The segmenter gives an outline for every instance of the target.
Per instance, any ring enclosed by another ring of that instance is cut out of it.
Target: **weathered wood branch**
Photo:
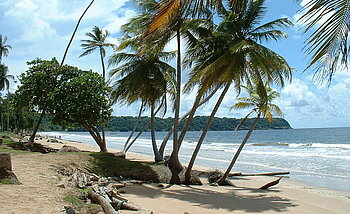
[[[279,172],[263,173],[250,174],[248,173],[243,173],[237,172],[239,173],[231,173],[227,176],[229,177],[240,176],[268,176],[283,175],[290,174],[290,172]]]
[[[268,183],[259,188],[260,189],[266,190],[267,189],[272,186],[277,185],[279,182],[283,177],[282,177],[278,178],[278,179]]]
[[[106,214],[118,214],[120,213],[113,208],[113,207],[104,197],[97,194],[92,191],[94,190],[90,190],[88,193],[89,198],[94,202],[99,204],[102,208]]]

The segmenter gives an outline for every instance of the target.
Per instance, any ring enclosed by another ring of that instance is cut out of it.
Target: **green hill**
[[[128,116],[118,117],[112,116],[107,123],[106,128],[107,131],[119,131],[124,132],[131,131],[133,127],[137,120],[137,117]],[[214,118],[213,122],[210,129],[212,131],[227,131],[234,130],[241,120],[242,119],[230,118],[225,118]],[[290,129],[292,128],[288,122],[284,119],[280,118],[275,118],[271,124],[265,119],[260,119],[257,124],[255,130],[277,129]],[[45,118],[41,127],[41,131],[58,131],[62,130],[75,131],[85,131],[82,127],[61,127],[52,125],[48,119],[49,118]],[[207,116],[195,116],[189,130],[192,131],[202,131],[209,117]],[[173,119],[169,117],[170,118],[156,118],[156,131],[166,131],[170,129],[173,123]],[[142,117],[138,127],[136,131],[140,131],[147,123],[150,117]],[[254,118],[249,118],[243,125],[240,129],[249,129],[253,122]],[[180,124],[180,130],[183,126],[184,122]]]

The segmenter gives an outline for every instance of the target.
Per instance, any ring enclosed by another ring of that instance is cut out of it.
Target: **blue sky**
[[[0,0],[0,33],[8,38],[8,42],[13,48],[3,61],[9,68],[11,74],[18,75],[27,69],[26,62],[38,57],[45,59],[56,57],[61,60],[65,48],[79,16],[90,1],[83,0]],[[281,95],[281,99],[276,102],[285,113],[285,117],[291,124],[295,128],[326,127],[350,127],[350,72],[338,71],[329,87],[312,82],[312,71],[303,72],[309,58],[301,51],[306,37],[302,32],[300,23],[287,30],[289,37],[278,42],[271,42],[266,45],[284,57],[292,67],[296,69],[293,75],[293,82],[286,85],[283,89],[277,88]],[[83,58],[78,58],[81,53],[80,40],[85,39],[85,33],[91,31],[94,25],[98,26],[111,32],[112,36],[109,40],[117,45],[120,26],[136,14],[131,4],[126,0],[96,0],[84,18],[68,55],[66,63],[85,69],[91,69],[101,73],[100,63],[98,53],[92,54]],[[283,17],[288,17],[293,21],[297,20],[300,4],[292,0],[266,0],[268,10],[265,21]],[[229,107],[235,103],[236,91],[230,90],[216,116],[223,117],[243,117],[249,111],[230,111]],[[114,106],[114,115],[137,115],[139,104],[128,106]],[[183,96],[181,111],[186,112],[192,105],[195,94]],[[213,100],[198,110],[198,115],[209,115],[216,101],[216,96]],[[171,41],[166,50],[175,50],[176,43]],[[12,91],[17,87],[12,84]]]

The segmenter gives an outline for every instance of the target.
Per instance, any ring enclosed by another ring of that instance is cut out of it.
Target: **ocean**
[[[289,171],[291,179],[303,181],[316,186],[345,191],[350,191],[350,128],[321,128],[319,129],[300,129],[278,130],[255,130],[240,155],[232,172],[257,173],[285,171]],[[196,163],[203,166],[225,170],[245,135],[248,131],[209,131],[197,158]],[[187,164],[191,156],[201,132],[188,132],[180,150],[180,159],[183,164]],[[93,145],[96,145],[89,133],[85,132],[41,132],[40,134],[59,137],[66,140],[71,140]],[[147,155],[153,155],[150,137],[150,132],[145,132],[139,138],[129,151]],[[108,148],[121,149],[129,135],[129,132],[106,132]],[[167,132],[156,132],[157,142],[159,146]],[[172,146],[170,140],[165,151],[166,156],[170,154]]]

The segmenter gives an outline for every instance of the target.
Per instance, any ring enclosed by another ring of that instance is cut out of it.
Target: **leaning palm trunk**
[[[155,119],[154,102],[151,106],[151,132],[152,146],[154,154],[155,162],[159,162],[164,160],[163,159],[159,152],[158,148],[157,147],[155,132]]]
[[[199,151],[202,144],[209,129],[211,125],[215,115],[219,108],[229,88],[230,88],[231,82],[227,83],[218,100],[213,110],[205,127],[193,153],[187,169],[185,175],[185,183],[189,183],[190,181],[191,175],[191,171],[193,167],[194,163]]]
[[[84,11],[82,15],[80,17],[73,32],[73,33],[67,46],[63,57],[62,60],[61,65],[63,65],[69,49],[72,42],[74,38],[79,26],[82,19],[88,10],[91,6],[93,4],[94,0],[92,0],[85,10]]]
[[[133,128],[133,129],[124,145],[123,150],[124,153],[127,146],[135,132],[138,125],[140,121],[143,109],[143,103],[141,103],[141,105],[140,110],[138,115],[137,120]]]
[[[253,124],[246,135],[244,139],[239,147],[232,160],[225,173],[224,174],[217,182],[220,186],[223,183],[228,176],[231,171],[241,152],[244,146],[248,140],[254,129],[260,117],[260,113],[259,113]]]
[[[126,153],[134,143],[142,134],[147,128],[149,125],[151,121],[149,119],[146,124],[145,124],[143,128],[137,135],[133,140],[133,141],[130,142],[130,144],[125,146],[125,149],[122,150],[122,152]],[[155,113],[156,116],[162,107],[163,103],[163,102],[162,103],[158,108]]]
[[[246,115],[246,117],[242,119],[235,129],[235,131],[239,130],[242,125],[244,124],[247,119],[254,111],[251,111],[250,113]]]
[[[170,160],[169,161],[169,167],[171,171],[172,175],[170,182],[171,183],[175,184],[179,184],[180,180],[178,175],[182,170],[183,168],[179,160],[178,132],[179,119],[180,107],[181,85],[181,56],[180,29],[178,26],[176,38],[177,36],[177,71],[176,78],[177,76],[176,88],[175,109],[174,125],[173,138],[173,149]]]
[[[164,156],[164,151],[167,143],[173,132],[174,127],[172,127],[169,131],[165,138],[164,138],[159,150],[162,156],[163,158]],[[212,91],[210,95],[209,95],[200,102],[196,108],[196,109],[205,103],[216,93],[219,88],[219,87]],[[192,109],[187,112],[179,119],[179,123],[181,123],[185,118],[191,114],[192,110]],[[181,135],[180,134],[179,140],[181,147],[182,140],[180,140],[181,139]],[[184,128],[181,133],[184,132],[185,128]],[[190,124],[192,121],[191,119]],[[194,105],[193,108],[195,105],[194,103]],[[186,130],[187,132],[187,129]]]

